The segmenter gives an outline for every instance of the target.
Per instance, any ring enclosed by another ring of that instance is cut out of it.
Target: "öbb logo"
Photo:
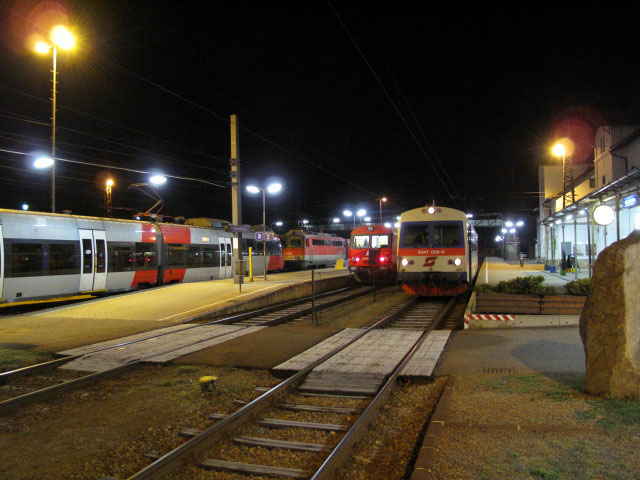
[[[425,261],[423,265],[423,267],[429,267],[434,266],[436,261],[437,257],[425,257]]]

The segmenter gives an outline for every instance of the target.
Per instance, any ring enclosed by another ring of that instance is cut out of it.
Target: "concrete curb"
[[[455,386],[455,378],[450,376],[442,394],[437,404],[428,426],[422,445],[418,454],[410,480],[424,480],[430,477],[431,472],[430,467],[434,458],[438,451],[438,444],[446,423],[447,418],[447,414]]]

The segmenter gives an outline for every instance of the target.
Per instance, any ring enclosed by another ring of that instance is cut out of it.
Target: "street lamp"
[[[357,216],[361,218],[365,216],[367,213],[365,209],[359,209],[356,213]],[[355,221],[355,218],[354,219]]]
[[[385,197],[383,197],[379,199],[379,203],[380,217],[380,223],[382,223],[382,204],[383,202],[387,202],[387,198]]]
[[[343,213],[344,216],[347,217],[352,217],[353,215],[353,225],[355,230],[355,216],[351,210],[344,210]]]
[[[263,208],[263,222],[262,226],[263,234],[263,255],[264,279],[266,282],[267,276],[266,249],[266,192],[269,192],[271,194],[275,194],[281,191],[282,185],[278,183],[274,183],[265,188],[261,188],[253,185],[246,186],[247,191],[254,194],[262,192]]]
[[[567,140],[568,139],[564,139],[554,145],[551,152],[557,157],[562,157],[563,185],[563,210],[566,209],[569,203],[574,204],[575,202],[575,195],[573,181],[573,174],[571,157],[567,158],[567,149],[564,144]],[[574,220],[573,251],[574,263],[574,278],[578,279],[577,256],[577,220]],[[563,237],[564,235],[564,228],[563,230]]]
[[[110,217],[112,216],[112,188],[114,184],[114,181],[110,178],[106,180],[105,199],[105,208],[107,216]]]
[[[68,49],[74,48],[75,43],[75,39],[69,30],[61,24],[52,29],[50,36],[52,43],[51,45],[42,41],[38,42],[35,46],[36,53],[47,54],[50,50],[52,53],[53,64],[52,73],[53,77],[52,82],[52,123],[51,168],[51,212],[55,213],[56,204],[55,197],[55,172],[56,138],[56,113],[57,91],[57,48]]]

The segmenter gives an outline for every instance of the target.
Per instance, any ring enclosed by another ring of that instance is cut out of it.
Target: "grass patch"
[[[541,389],[543,381],[543,377],[536,375],[505,375],[497,378],[493,378],[488,380],[485,385],[490,389],[507,395],[539,392]]]
[[[534,478],[538,478],[548,480],[554,480],[558,478],[558,473],[555,472],[550,470],[546,470],[541,468],[535,468],[530,471],[530,473]]]
[[[547,376],[536,374],[512,374],[488,379],[485,383],[485,387],[496,392],[507,395],[526,394],[536,393],[547,397],[554,401],[563,402],[570,400],[572,396],[583,390],[584,380],[583,376],[570,374]]]
[[[616,400],[608,399],[590,402],[592,408],[589,410],[583,410],[575,412],[574,417],[578,420],[584,421],[591,420],[596,420],[596,424],[601,428],[609,430],[619,428],[624,426],[640,430],[640,403],[632,400]]]
[[[173,382],[172,382],[168,380],[166,381],[162,381],[157,383],[156,385],[160,387],[169,387],[173,386]]]
[[[51,360],[53,360],[53,356],[49,352],[38,351],[20,350],[0,349],[0,372],[8,371]]]
[[[196,367],[192,366],[181,366],[176,369],[175,374],[179,375],[190,374],[197,372],[198,370]]]

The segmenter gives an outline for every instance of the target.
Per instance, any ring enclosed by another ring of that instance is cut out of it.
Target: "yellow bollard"
[[[249,247],[248,251],[249,261],[249,282],[253,282],[253,270],[252,265],[253,267],[252,256],[252,251],[253,251],[252,247]]]

